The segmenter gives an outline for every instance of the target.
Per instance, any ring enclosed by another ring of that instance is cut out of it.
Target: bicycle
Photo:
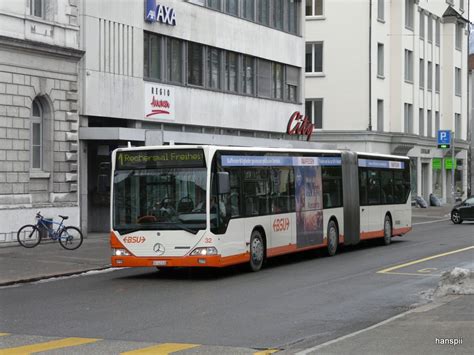
[[[74,250],[80,247],[83,241],[83,235],[79,228],[71,226],[66,226],[62,223],[70,217],[59,215],[62,219],[60,223],[52,221],[46,221],[39,211],[36,216],[37,223],[34,225],[31,224],[22,226],[17,233],[17,239],[20,245],[26,248],[32,248],[37,246],[41,242],[44,232],[47,232],[49,236],[52,240],[59,240],[60,245],[67,250]],[[59,225],[55,231],[52,226],[54,224]],[[51,223],[51,227],[47,224]]]

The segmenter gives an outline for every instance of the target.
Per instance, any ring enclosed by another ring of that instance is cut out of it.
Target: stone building
[[[78,69],[83,53],[79,48],[79,34],[77,0],[34,0],[28,1],[0,1],[0,221],[0,243],[16,240],[16,232],[21,225],[34,222],[35,212],[40,211],[45,217],[56,218],[58,214],[69,215],[68,223],[77,225],[79,221],[78,192],[78,110],[79,104]]]

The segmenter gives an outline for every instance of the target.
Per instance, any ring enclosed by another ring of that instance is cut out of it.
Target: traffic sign
[[[438,148],[444,149],[448,149],[450,148],[451,140],[451,131],[449,130],[438,130],[437,135],[437,142]]]

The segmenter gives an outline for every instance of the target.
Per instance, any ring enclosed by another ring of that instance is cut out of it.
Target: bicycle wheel
[[[74,250],[80,247],[83,241],[83,237],[82,233],[79,229],[75,227],[70,226],[65,228],[61,231],[59,238],[59,242],[63,248],[67,249],[68,250]]]
[[[35,225],[25,225],[19,229],[17,233],[17,239],[20,245],[21,245],[26,248],[32,248],[36,246],[40,243],[41,239],[41,236],[39,228]]]

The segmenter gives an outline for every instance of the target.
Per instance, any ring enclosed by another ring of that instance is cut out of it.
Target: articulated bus
[[[156,147],[120,148],[114,151],[112,157],[113,178],[111,196],[111,230],[112,265],[116,267],[223,267],[247,262],[252,271],[260,270],[266,258],[310,249],[323,248],[329,256],[335,255],[340,245],[354,245],[365,239],[380,238],[381,244],[390,244],[392,236],[400,236],[411,231],[410,166],[408,157],[360,153],[350,151],[235,147],[189,145],[170,145]]]

